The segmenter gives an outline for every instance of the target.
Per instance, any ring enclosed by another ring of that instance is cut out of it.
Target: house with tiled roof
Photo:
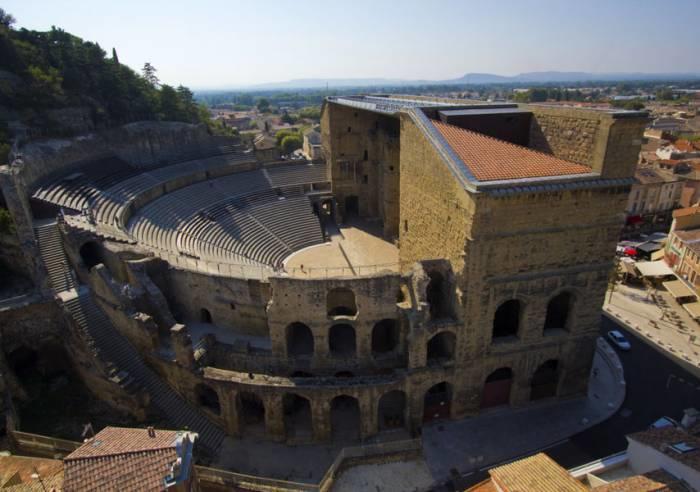
[[[192,451],[197,434],[185,431],[156,430],[151,427],[145,429],[106,427],[64,459],[64,491],[124,491],[128,490],[189,492],[198,490]]]
[[[700,157],[700,149],[697,143],[683,139],[679,139],[674,142],[658,148],[656,152],[657,156],[661,159],[684,159]]]

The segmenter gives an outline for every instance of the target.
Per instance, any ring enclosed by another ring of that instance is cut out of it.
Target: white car
[[[620,331],[616,330],[608,331],[607,337],[608,335],[609,340],[621,350],[627,351],[631,349],[631,345]]]

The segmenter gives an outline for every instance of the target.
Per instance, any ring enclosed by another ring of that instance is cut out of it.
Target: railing
[[[11,431],[11,437],[17,447],[24,452],[43,455],[47,455],[52,457],[57,454],[70,454],[83,444],[78,442],[29,433],[18,431]]]
[[[197,478],[200,484],[204,484],[224,487],[228,489],[241,489],[257,491],[311,491],[316,492],[320,490],[318,485],[307,483],[294,482],[269,478],[254,476],[218,469],[200,466],[196,466]]]

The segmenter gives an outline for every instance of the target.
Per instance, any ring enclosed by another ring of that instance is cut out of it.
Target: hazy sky
[[[138,69],[148,60],[156,67],[162,82],[199,88],[220,87],[303,78],[389,78],[438,79],[455,78],[472,71],[510,75],[527,71],[589,71],[700,72],[700,36],[697,21],[700,17],[700,0],[591,0],[561,1],[379,0],[324,1],[308,0],[200,0],[187,2],[172,0],[0,0],[0,6],[17,17],[17,26],[47,31],[53,24],[85,39],[98,42],[108,53],[115,46],[121,62]]]

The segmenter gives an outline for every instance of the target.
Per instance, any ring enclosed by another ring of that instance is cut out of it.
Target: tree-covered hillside
[[[14,18],[0,8],[0,165],[4,161],[8,148],[8,122],[17,121],[30,128],[31,134],[43,136],[68,135],[72,132],[55,120],[55,110],[67,108],[86,108],[94,128],[105,128],[138,120],[160,120],[209,123],[208,112],[194,101],[192,92],[184,86],[175,87],[159,83],[154,68],[148,63],[141,75],[119,62],[116,49],[110,56],[97,44],[80,38],[55,27],[46,32],[14,28]]]

